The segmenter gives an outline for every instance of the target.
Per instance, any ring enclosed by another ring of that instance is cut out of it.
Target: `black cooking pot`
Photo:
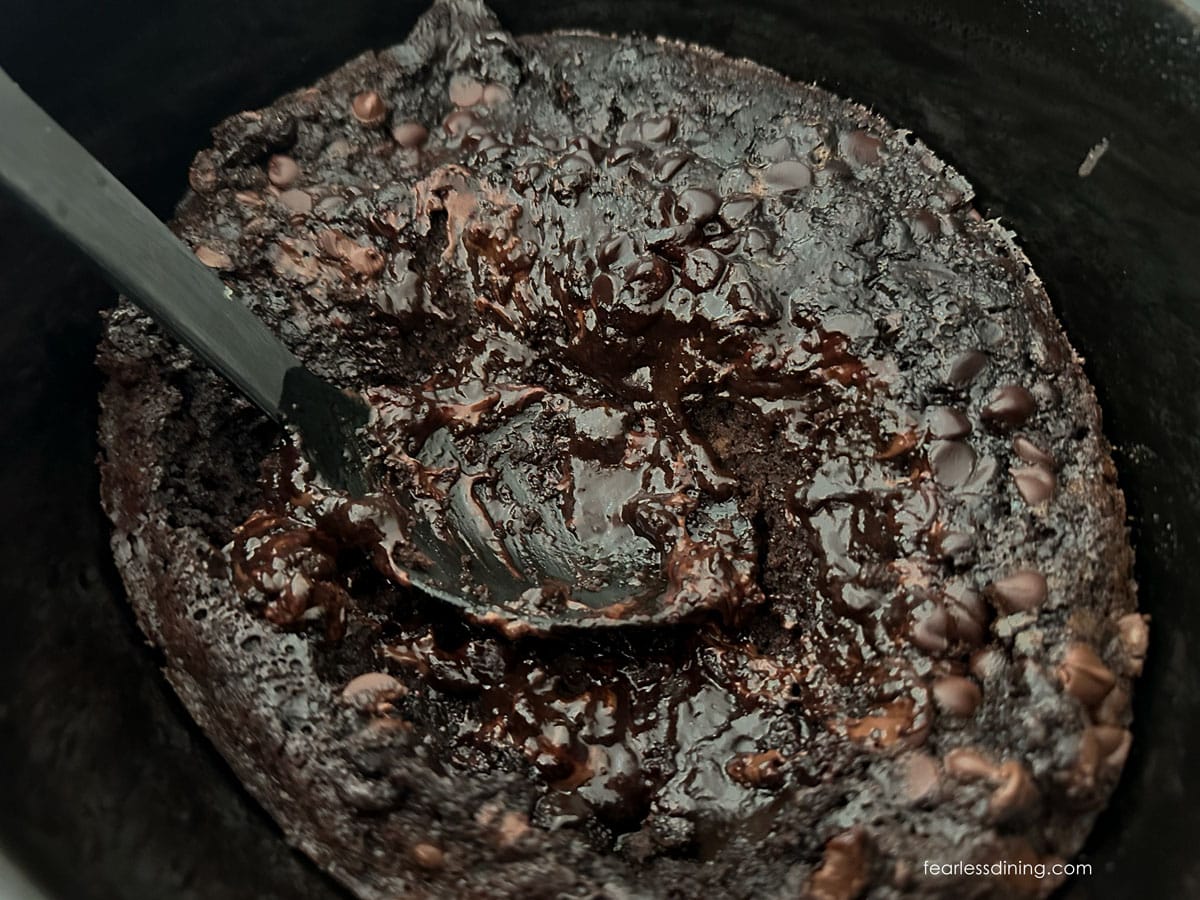
[[[1190,568],[1200,564],[1200,402],[1194,391],[1200,345],[1200,20],[1184,8],[1161,2],[850,0],[674,0],[559,0],[547,8],[505,0],[492,4],[514,32],[570,27],[659,33],[711,45],[856,98],[917,133],[976,184],[982,210],[1002,217],[1021,237],[1098,389],[1129,504],[1143,608],[1153,615],[1153,645],[1136,698],[1135,742],[1123,782],[1083,854],[1096,874],[1072,881],[1068,897],[1200,897],[1200,768],[1189,765],[1187,747],[1200,745],[1200,647],[1200,609]],[[251,802],[170,693],[135,626],[110,559],[95,470],[98,312],[114,295],[67,251],[0,202],[0,521],[0,843],[52,896],[70,898],[282,898],[305,900],[344,897],[343,892],[284,844],[278,830]],[[364,50],[401,41],[425,2],[164,3],[159,0],[0,0],[0,64],[164,218],[183,191],[188,162],[219,118],[269,101]],[[1104,137],[1111,145],[1087,178],[1077,173],[1084,155]]]

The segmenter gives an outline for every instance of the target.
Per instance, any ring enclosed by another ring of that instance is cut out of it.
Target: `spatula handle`
[[[228,379],[274,419],[282,420],[281,400],[286,373],[301,364],[252,312],[228,295],[222,281],[196,258],[143,204],[0,70],[0,182],[98,265],[112,283]]]

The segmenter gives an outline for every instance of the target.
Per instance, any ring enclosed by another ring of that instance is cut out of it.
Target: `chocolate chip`
[[[868,588],[852,583],[848,583],[842,587],[842,604],[853,612],[865,612],[879,608],[884,598],[884,594],[880,591]]]
[[[998,389],[984,408],[981,414],[984,421],[997,428],[1013,428],[1024,424],[1036,409],[1036,400],[1030,391],[1019,385],[1007,385]]]
[[[915,447],[918,441],[916,433],[911,430],[893,434],[887,447],[876,454],[876,458],[882,460],[897,458],[906,454]]]
[[[456,75],[449,80],[448,94],[449,98],[454,105],[461,108],[470,107],[480,103],[484,98],[485,89],[483,84],[475,79],[468,76]]]
[[[928,754],[921,752],[912,752],[905,757],[903,779],[905,796],[915,804],[934,798],[941,781],[941,775],[937,760]]]
[[[655,170],[655,176],[659,181],[666,182],[671,180],[683,167],[688,162],[689,158],[686,154],[675,153],[665,156],[658,163]]]
[[[1039,607],[1046,601],[1048,594],[1047,584],[1044,576],[1038,571],[1031,569],[1023,569],[995,581],[989,586],[988,593],[994,603],[1002,613],[1009,614],[1034,610]]]
[[[1056,484],[1054,475],[1047,469],[1039,465],[1013,469],[1011,473],[1019,493],[1024,501],[1031,506],[1036,506],[1051,499],[1054,493]]]
[[[1130,709],[1130,699],[1129,692],[1117,684],[1092,712],[1093,718],[1097,724],[1113,725],[1124,725],[1127,721],[1128,714]]]
[[[502,807],[495,803],[484,804],[474,818],[476,823],[492,830],[493,841],[498,847],[507,848],[516,845],[534,831],[526,814],[509,810],[501,812]]]
[[[341,232],[333,229],[325,229],[317,233],[316,238],[317,247],[326,255],[335,258],[342,258],[348,254],[350,250],[355,244],[350,238]]]
[[[659,143],[667,141],[673,134],[675,125],[674,120],[668,116],[657,116],[644,119],[639,128],[641,140],[651,143]]]
[[[628,162],[636,156],[638,152],[637,148],[631,145],[625,144],[617,146],[610,150],[605,159],[606,163],[611,166],[621,165]]]
[[[986,631],[988,612],[986,605],[978,592],[962,584],[951,584],[946,587],[944,594],[944,604],[953,624],[953,634],[954,638],[970,646],[978,645],[983,641]]]
[[[591,299],[594,306],[598,309],[607,309],[612,305],[615,294],[613,280],[608,274],[600,274],[593,281],[591,291]]]
[[[739,754],[727,764],[726,771],[733,780],[749,787],[771,789],[777,788],[783,784],[784,778],[782,768],[786,759],[776,749],[760,753],[749,753]]]
[[[932,685],[933,698],[940,711],[949,715],[960,717],[968,717],[974,714],[982,699],[980,688],[973,680],[965,677],[952,675],[939,678]]]
[[[682,222],[692,221],[699,223],[706,222],[716,214],[720,202],[718,197],[709,191],[695,188],[690,188],[681,193],[676,200],[676,218]]]
[[[959,410],[943,406],[934,406],[926,410],[925,417],[926,427],[930,436],[936,439],[953,440],[967,436],[972,431],[970,422],[964,414]]]
[[[1116,677],[1089,645],[1082,642],[1071,644],[1057,670],[1058,677],[1065,691],[1082,702],[1086,706],[1094,706],[1103,700],[1116,683]]]
[[[848,156],[855,161],[864,165],[872,165],[880,161],[880,155],[881,139],[861,129],[849,133],[845,140],[845,146]]]
[[[968,350],[954,358],[947,369],[946,380],[950,385],[961,388],[969,384],[983,369],[988,361],[988,357],[983,352],[976,350]]]
[[[732,227],[736,227],[745,223],[758,207],[759,199],[751,195],[740,194],[729,197],[723,202],[720,212],[721,218]]]
[[[375,91],[369,90],[357,94],[353,99],[351,105],[352,113],[356,120],[366,126],[374,126],[383,122],[387,115],[387,107],[381,96]]]
[[[639,287],[638,293],[653,301],[660,299],[670,287],[673,279],[670,265],[659,256],[649,256],[636,261],[627,268],[624,275],[626,282]]]
[[[809,187],[812,183],[812,172],[808,166],[797,160],[786,160],[770,164],[763,172],[762,177],[765,188],[774,193],[785,193]]]
[[[380,273],[385,265],[385,260],[378,250],[373,247],[365,247],[356,245],[345,257],[347,263],[355,272],[364,277],[371,278]]]
[[[290,156],[276,154],[271,157],[268,163],[267,172],[269,181],[278,188],[286,188],[293,184],[300,175],[300,168],[297,162]]]
[[[950,750],[945,756],[944,763],[946,771],[954,778],[965,781],[973,781],[983,779],[993,779],[997,771],[996,765],[986,756],[981,752],[972,748],[962,747]]]
[[[919,746],[928,737],[929,717],[911,696],[903,694],[873,708],[868,715],[846,720],[846,734],[851,740],[879,748],[886,748],[899,743],[907,747]],[[920,695],[924,696],[925,692],[921,690]]]
[[[1132,734],[1128,729],[1109,726],[1091,726],[1084,731],[1095,741],[1102,757],[1106,757],[1116,762],[1117,768],[1122,766],[1131,741]]]
[[[811,874],[805,895],[813,900],[855,900],[867,886],[869,862],[869,847],[867,843],[865,830],[859,825],[850,830],[837,835],[826,844],[822,864]]]
[[[384,267],[386,262],[382,255],[375,247],[368,245],[360,245],[341,232],[334,229],[324,229],[316,234],[316,243],[322,253],[343,263],[359,275],[368,278],[376,276]]]
[[[1092,792],[1098,785],[1116,778],[1120,773],[1126,761],[1132,740],[1131,733],[1125,728],[1108,725],[1087,726],[1080,736],[1075,764],[1069,774],[1070,779],[1076,789],[1085,792]]]
[[[428,138],[428,129],[423,125],[417,122],[410,121],[396,125],[392,132],[393,138],[398,145],[407,149],[416,149],[424,145]]]
[[[212,248],[205,245],[202,245],[195,248],[195,256],[206,266],[210,268],[224,270],[229,270],[233,268],[233,263],[229,255],[221,251]]]
[[[474,114],[467,110],[459,109],[447,115],[443,121],[443,127],[448,134],[455,137],[462,137],[473,127],[477,124],[477,119]]]
[[[445,855],[442,849],[431,843],[422,842],[414,845],[410,848],[410,854],[413,860],[419,867],[431,871],[441,869],[445,862]]]
[[[590,154],[583,152],[575,152],[566,155],[559,160],[557,170],[559,174],[572,175],[578,175],[590,172],[595,168],[595,164]]]
[[[968,482],[975,469],[976,455],[970,446],[960,441],[934,441],[928,455],[930,466],[935,480],[944,487],[960,487]]]
[[[312,210],[313,204],[311,195],[302,189],[290,189],[279,194],[278,201],[293,213],[306,214]]]
[[[1034,465],[1039,465],[1051,470],[1055,468],[1055,461],[1053,456],[1039,447],[1026,437],[1019,435],[1013,438],[1013,449],[1017,456],[1025,462]]]
[[[765,252],[770,252],[774,245],[773,239],[764,231],[758,228],[749,228],[745,233],[742,244],[745,251],[752,256]]]
[[[950,618],[943,605],[927,602],[914,611],[914,621],[910,631],[913,642],[924,650],[935,653],[941,653],[949,647],[948,635]]]
[[[684,259],[681,268],[681,281],[690,289],[694,291],[702,291],[707,290],[717,283],[724,268],[724,262],[720,256],[712,250],[704,247],[691,251]]]
[[[253,191],[237,191],[234,196],[235,201],[241,205],[253,208],[264,206],[264,201],[261,195]]]
[[[1146,617],[1137,613],[1130,613],[1123,616],[1117,621],[1119,636],[1125,651],[1131,655],[1140,657],[1145,655],[1148,645],[1149,638]]]
[[[724,222],[715,218],[704,225],[701,232],[706,245],[723,254],[728,254],[736,250],[740,240],[740,236],[732,232]]]
[[[796,157],[795,146],[788,138],[780,138],[757,148],[758,155],[763,159],[769,162],[775,162]]]
[[[337,138],[329,143],[325,148],[323,152],[324,159],[329,160],[340,160],[348,158],[354,150],[349,141],[342,138]]]
[[[357,676],[346,685],[341,694],[342,701],[361,710],[374,711],[378,709],[379,705],[403,695],[407,692],[403,684],[391,675],[379,672],[371,672]]]
[[[1137,613],[1128,613],[1117,620],[1118,636],[1128,662],[1126,668],[1129,674],[1140,674],[1148,647],[1149,635],[1146,617]]]
[[[937,550],[943,558],[958,566],[967,565],[972,561],[975,547],[975,539],[972,533],[954,530],[946,530],[936,537],[935,544]]]
[[[978,459],[971,477],[963,487],[963,491],[980,497],[990,494],[994,489],[992,485],[993,480],[998,470],[996,460],[990,453],[985,453]]]
[[[619,263],[629,263],[635,259],[635,251],[634,244],[627,235],[620,234],[603,243],[597,255],[597,259],[603,268],[608,269]]]
[[[909,218],[909,227],[914,238],[921,239],[932,237],[942,233],[941,223],[937,216],[930,210],[919,210]]]
[[[1009,821],[1030,811],[1038,802],[1041,795],[1026,765],[1014,760],[1007,760],[999,766],[994,777],[1001,782],[989,798],[988,808],[989,818],[993,821]]]
[[[511,99],[511,93],[505,85],[497,83],[490,83],[484,86],[482,100],[483,104],[489,107],[493,107],[501,105]]]

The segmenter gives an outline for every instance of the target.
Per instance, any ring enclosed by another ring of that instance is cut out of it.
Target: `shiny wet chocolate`
[[[808,500],[840,477],[875,493],[863,546],[890,541],[880,517],[921,492],[920,465],[949,488],[982,483],[995,466],[960,442],[923,445],[891,359],[879,353],[877,310],[857,312],[881,254],[917,249],[904,219],[888,227],[886,196],[875,190],[892,152],[865,128],[796,120],[749,158],[737,157],[737,119],[714,132],[678,112],[629,115],[593,131],[566,135],[536,129],[539,98],[506,88],[485,105],[483,85],[452,80],[440,140],[409,160],[407,139],[389,153],[412,174],[373,191],[387,205],[356,228],[375,232],[374,243],[352,237],[346,228],[303,222],[296,237],[279,241],[278,274],[294,278],[298,248],[309,283],[337,280],[333,267],[376,290],[373,311],[394,315],[409,329],[436,327],[450,317],[464,329],[456,352],[417,385],[378,385],[365,391],[376,411],[371,431],[384,490],[417,497],[425,528],[464,559],[462,582],[447,588],[478,597],[479,617],[516,633],[550,627],[682,621],[714,610],[730,623],[764,600],[756,571],[767,544],[761,517],[768,506],[825,521],[830,509],[808,509]],[[770,435],[788,484],[744,484],[701,422],[707,408],[733,407],[749,438]],[[957,198],[947,220],[960,231],[968,220],[962,191],[947,181],[938,189]],[[517,601],[489,597],[488,585],[499,578],[527,585]],[[390,520],[379,527],[390,559],[404,542],[405,528]],[[436,249],[434,272],[412,265]],[[943,417],[966,419],[951,407],[939,407]]]

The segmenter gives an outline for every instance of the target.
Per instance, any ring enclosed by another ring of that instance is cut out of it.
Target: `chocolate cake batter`
[[[143,629],[166,654],[167,674],[194,716],[292,841],[362,897],[854,897],[1046,895],[1061,875],[930,876],[924,861],[1059,863],[1078,851],[1129,753],[1129,688],[1146,648],[1146,622],[1136,613],[1123,505],[1094,396],[1025,257],[1002,227],[974,211],[970,186],[913,137],[860,107],[754,66],[670,42],[567,33],[512,39],[478,3],[438,2],[402,46],[358,58],[312,87],[222,123],[195,162],[173,228],[315,372],[368,398],[376,491],[355,500],[324,486],[289,439],[124,301],[111,315],[99,360],[111,378],[102,397],[103,499],[115,526],[113,548]],[[466,557],[531,580],[518,605],[496,606],[478,581],[479,613],[455,611],[405,585],[420,560],[407,536],[428,527]]]

